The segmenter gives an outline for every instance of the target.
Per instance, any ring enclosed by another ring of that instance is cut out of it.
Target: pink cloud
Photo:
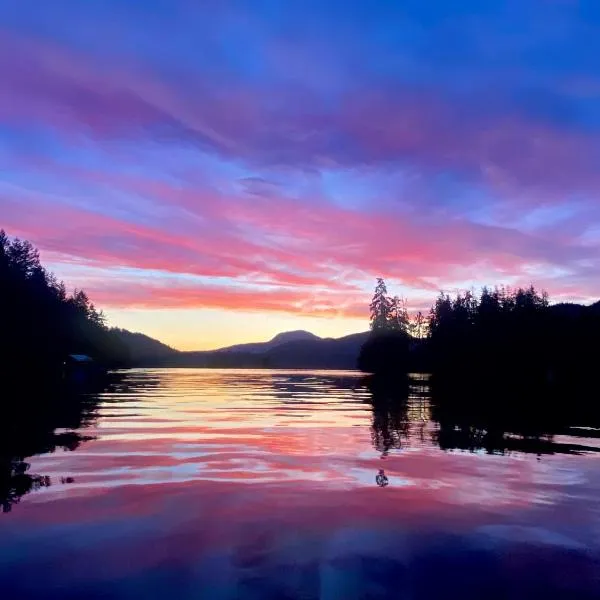
[[[338,290],[334,287],[330,290],[313,291],[306,287],[271,289],[260,288],[244,289],[229,285],[185,285],[169,282],[145,283],[140,285],[134,281],[118,281],[85,286],[89,293],[100,306],[109,306],[115,308],[214,308],[229,310],[248,310],[292,313],[301,315],[320,316],[338,316],[368,318],[365,296],[358,291],[351,293]]]
[[[439,287],[453,287],[453,281],[470,271],[473,276],[486,274],[501,282],[508,273],[529,283],[527,265],[538,265],[542,270],[560,266],[582,273],[579,263],[597,257],[595,249],[579,245],[577,239],[548,237],[456,219],[443,222],[428,222],[400,215],[364,212],[328,205],[314,206],[283,197],[263,196],[222,196],[132,180],[116,180],[128,191],[135,189],[149,190],[157,203],[194,210],[192,217],[172,218],[167,224],[143,225],[64,205],[49,204],[41,198],[22,200],[5,198],[3,203],[11,208],[5,223],[10,233],[28,237],[41,248],[92,266],[125,267],[165,273],[162,277],[147,277],[131,286],[118,279],[85,284],[100,306],[251,308],[313,314],[341,314],[364,317],[367,301],[362,284],[380,273],[413,289],[415,307],[423,308],[427,295],[432,296]],[[180,274],[229,279],[210,286],[196,282],[176,282],[171,277]],[[579,294],[592,295],[597,290],[588,274],[579,281]],[[549,291],[561,291],[560,280],[548,279]],[[234,290],[231,280],[239,282]]]

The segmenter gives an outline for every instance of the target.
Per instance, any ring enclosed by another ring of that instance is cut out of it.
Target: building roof
[[[69,358],[76,362],[93,362],[92,358],[86,355],[80,354],[73,354],[69,355]]]

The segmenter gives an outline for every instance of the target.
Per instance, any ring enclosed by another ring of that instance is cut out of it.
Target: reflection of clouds
[[[73,452],[60,451],[31,458],[32,470],[72,481],[28,496],[19,509],[0,522],[0,582],[8,597],[48,597],[48,590],[68,590],[72,597],[154,597],[185,598],[209,589],[211,598],[326,598],[387,597],[385,588],[397,590],[399,597],[444,597],[450,589],[462,598],[481,600],[480,589],[506,591],[507,597],[519,597],[525,589],[531,597],[553,597],[537,591],[548,582],[586,591],[597,587],[598,505],[600,478],[595,456],[537,456],[515,453],[503,456],[438,449],[425,391],[406,402],[379,406],[377,433],[400,442],[383,460],[372,444],[375,409],[354,391],[357,376],[196,371],[137,372],[125,375],[116,400],[101,405],[98,424],[85,431],[98,436]],[[378,489],[373,477],[383,468],[390,485]],[[476,589],[476,598],[458,593]]]
[[[562,549],[579,550],[586,550],[587,546],[578,541],[550,529],[538,527],[534,527],[511,525],[488,525],[476,529],[474,533],[488,537],[490,542],[496,542],[513,544],[516,542],[520,542],[538,545],[556,546]]]
[[[381,466],[381,452],[387,454],[385,469],[392,485],[417,487],[423,495],[436,494],[446,502],[472,504],[484,502],[497,507],[561,501],[561,485],[584,483],[576,471],[555,460],[531,461],[457,452],[450,454],[440,453],[435,444],[436,425],[432,420],[427,387],[414,379],[407,402],[372,407],[362,401],[370,394],[358,387],[356,373],[278,373],[267,371],[137,370],[127,374],[113,393],[105,393],[98,424],[88,431],[99,437],[75,453],[46,455],[32,459],[36,470],[57,477],[76,474],[76,481],[68,489],[170,482],[238,481],[250,484],[326,482],[330,488],[373,486],[373,475]]]
[[[586,484],[587,479],[585,473],[580,469],[574,467],[564,466],[558,467],[543,465],[532,474],[532,484],[539,485],[561,485],[561,486]]]
[[[538,462],[535,455],[500,456],[438,449],[425,390],[410,396],[407,403],[378,407],[379,413],[356,392],[357,376],[350,374],[287,374],[198,371],[134,372],[120,385],[118,401],[101,405],[99,423],[87,431],[97,436],[74,452],[58,452],[31,458],[32,468],[53,478],[72,477],[73,482],[31,496],[0,526],[0,579],[45,565],[46,584],[73,586],[72,572],[92,588],[96,583],[109,590],[130,584],[142,596],[157,576],[169,581],[193,581],[194,589],[220,590],[225,598],[240,597],[244,589],[257,597],[281,597],[303,589],[310,598],[325,590],[330,598],[350,597],[368,580],[394,576],[402,586],[404,564],[423,564],[422,573],[436,572],[436,558],[428,554],[443,534],[454,536],[441,550],[453,558],[468,548],[499,560],[525,544],[528,550],[597,547],[595,500],[600,494],[600,476],[592,456],[546,456]],[[372,443],[374,416],[379,417],[377,434],[401,443],[383,459]],[[390,484],[383,490],[377,487],[374,477],[383,468]]]
[[[22,578],[26,570],[45,565],[31,587],[69,585],[74,594],[81,592],[79,586],[134,586],[149,593],[155,575],[171,568],[184,570],[196,589],[218,583],[229,597],[239,597],[239,591],[250,579],[257,585],[281,585],[283,589],[304,589],[314,569],[318,579],[308,597],[320,597],[316,592],[325,581],[332,597],[352,597],[358,586],[378,584],[378,578],[369,575],[397,572],[404,565],[430,572],[436,561],[453,563],[464,552],[465,566],[482,553],[501,568],[496,572],[504,584],[521,581],[522,573],[519,561],[506,559],[518,551],[547,568],[560,568],[565,556],[543,553],[568,547],[572,564],[580,569],[563,571],[562,577],[591,587],[595,581],[589,558],[590,538],[584,527],[563,532],[569,518],[567,513],[533,513],[527,526],[514,525],[512,519],[519,519],[523,509],[495,513],[490,524],[491,513],[456,503],[447,503],[443,494],[425,494],[417,485],[398,489],[391,485],[385,491],[364,487],[354,491],[330,489],[326,481],[299,489],[290,485],[250,486],[243,482],[221,482],[152,484],[89,491],[88,496],[69,495],[56,500],[51,511],[40,504],[32,504],[29,511],[17,511],[0,540],[0,579]],[[447,583],[446,576],[435,570],[441,588]],[[400,577],[399,583],[407,586],[407,580]],[[335,596],[345,590],[347,595]]]

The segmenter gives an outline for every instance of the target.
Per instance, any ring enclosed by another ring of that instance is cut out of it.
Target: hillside
[[[237,345],[210,351],[177,351],[145,335],[118,330],[120,338],[128,349],[134,366],[164,367],[258,368],[278,368],[355,369],[360,348],[367,337],[368,333],[355,334],[336,339],[329,338],[324,339],[305,331],[285,332],[266,342]]]
[[[565,316],[580,316],[586,314],[596,314],[600,313],[600,301],[590,305],[585,305],[573,303],[558,303],[550,306],[551,312]]]
[[[267,352],[275,348],[290,342],[307,341],[313,341],[322,340],[317,336],[307,331],[300,330],[281,333],[277,335],[272,339],[266,342],[250,343],[236,345],[223,348],[213,351],[219,353],[245,353],[258,354]]]
[[[133,366],[155,366],[166,362],[170,362],[180,355],[180,352],[161,342],[141,333],[133,332],[124,329],[114,328],[110,330],[112,334],[127,351],[129,359],[129,363]]]
[[[268,342],[230,347],[213,351],[191,352],[182,352],[171,358],[170,365],[175,366],[225,368],[276,368],[355,369],[360,348],[368,335],[367,333],[356,334],[337,339],[324,339],[306,332],[288,332],[277,336]]]
[[[266,365],[271,368],[301,368],[324,369],[356,369],[357,361],[361,346],[368,337],[368,333],[359,333],[336,339],[329,338],[324,340],[320,338],[290,341],[268,351],[265,355]]]

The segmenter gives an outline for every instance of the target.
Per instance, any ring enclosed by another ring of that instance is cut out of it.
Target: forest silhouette
[[[71,354],[82,354],[89,355],[108,367],[127,365],[128,354],[116,331],[107,327],[103,313],[97,309],[82,289],[68,293],[65,284],[42,266],[37,249],[30,242],[17,239],[11,240],[3,229],[0,233],[0,314],[5,354],[3,367],[6,374],[21,376],[25,373],[36,373],[36,377],[53,377],[60,373],[65,357]]]
[[[600,413],[596,373],[597,345],[600,338],[600,302],[589,306],[574,304],[551,304],[548,295],[532,287],[512,289],[504,287],[483,288],[479,294],[469,291],[451,296],[440,292],[427,317],[409,318],[405,303],[389,296],[384,279],[379,279],[371,305],[371,334],[361,349],[358,367],[387,382],[402,379],[409,372],[429,372],[437,404],[458,410],[486,412],[485,419],[502,420],[502,411],[517,410],[528,411],[535,422],[547,414],[560,419],[553,410],[568,398],[571,405],[582,407],[582,417]]]

